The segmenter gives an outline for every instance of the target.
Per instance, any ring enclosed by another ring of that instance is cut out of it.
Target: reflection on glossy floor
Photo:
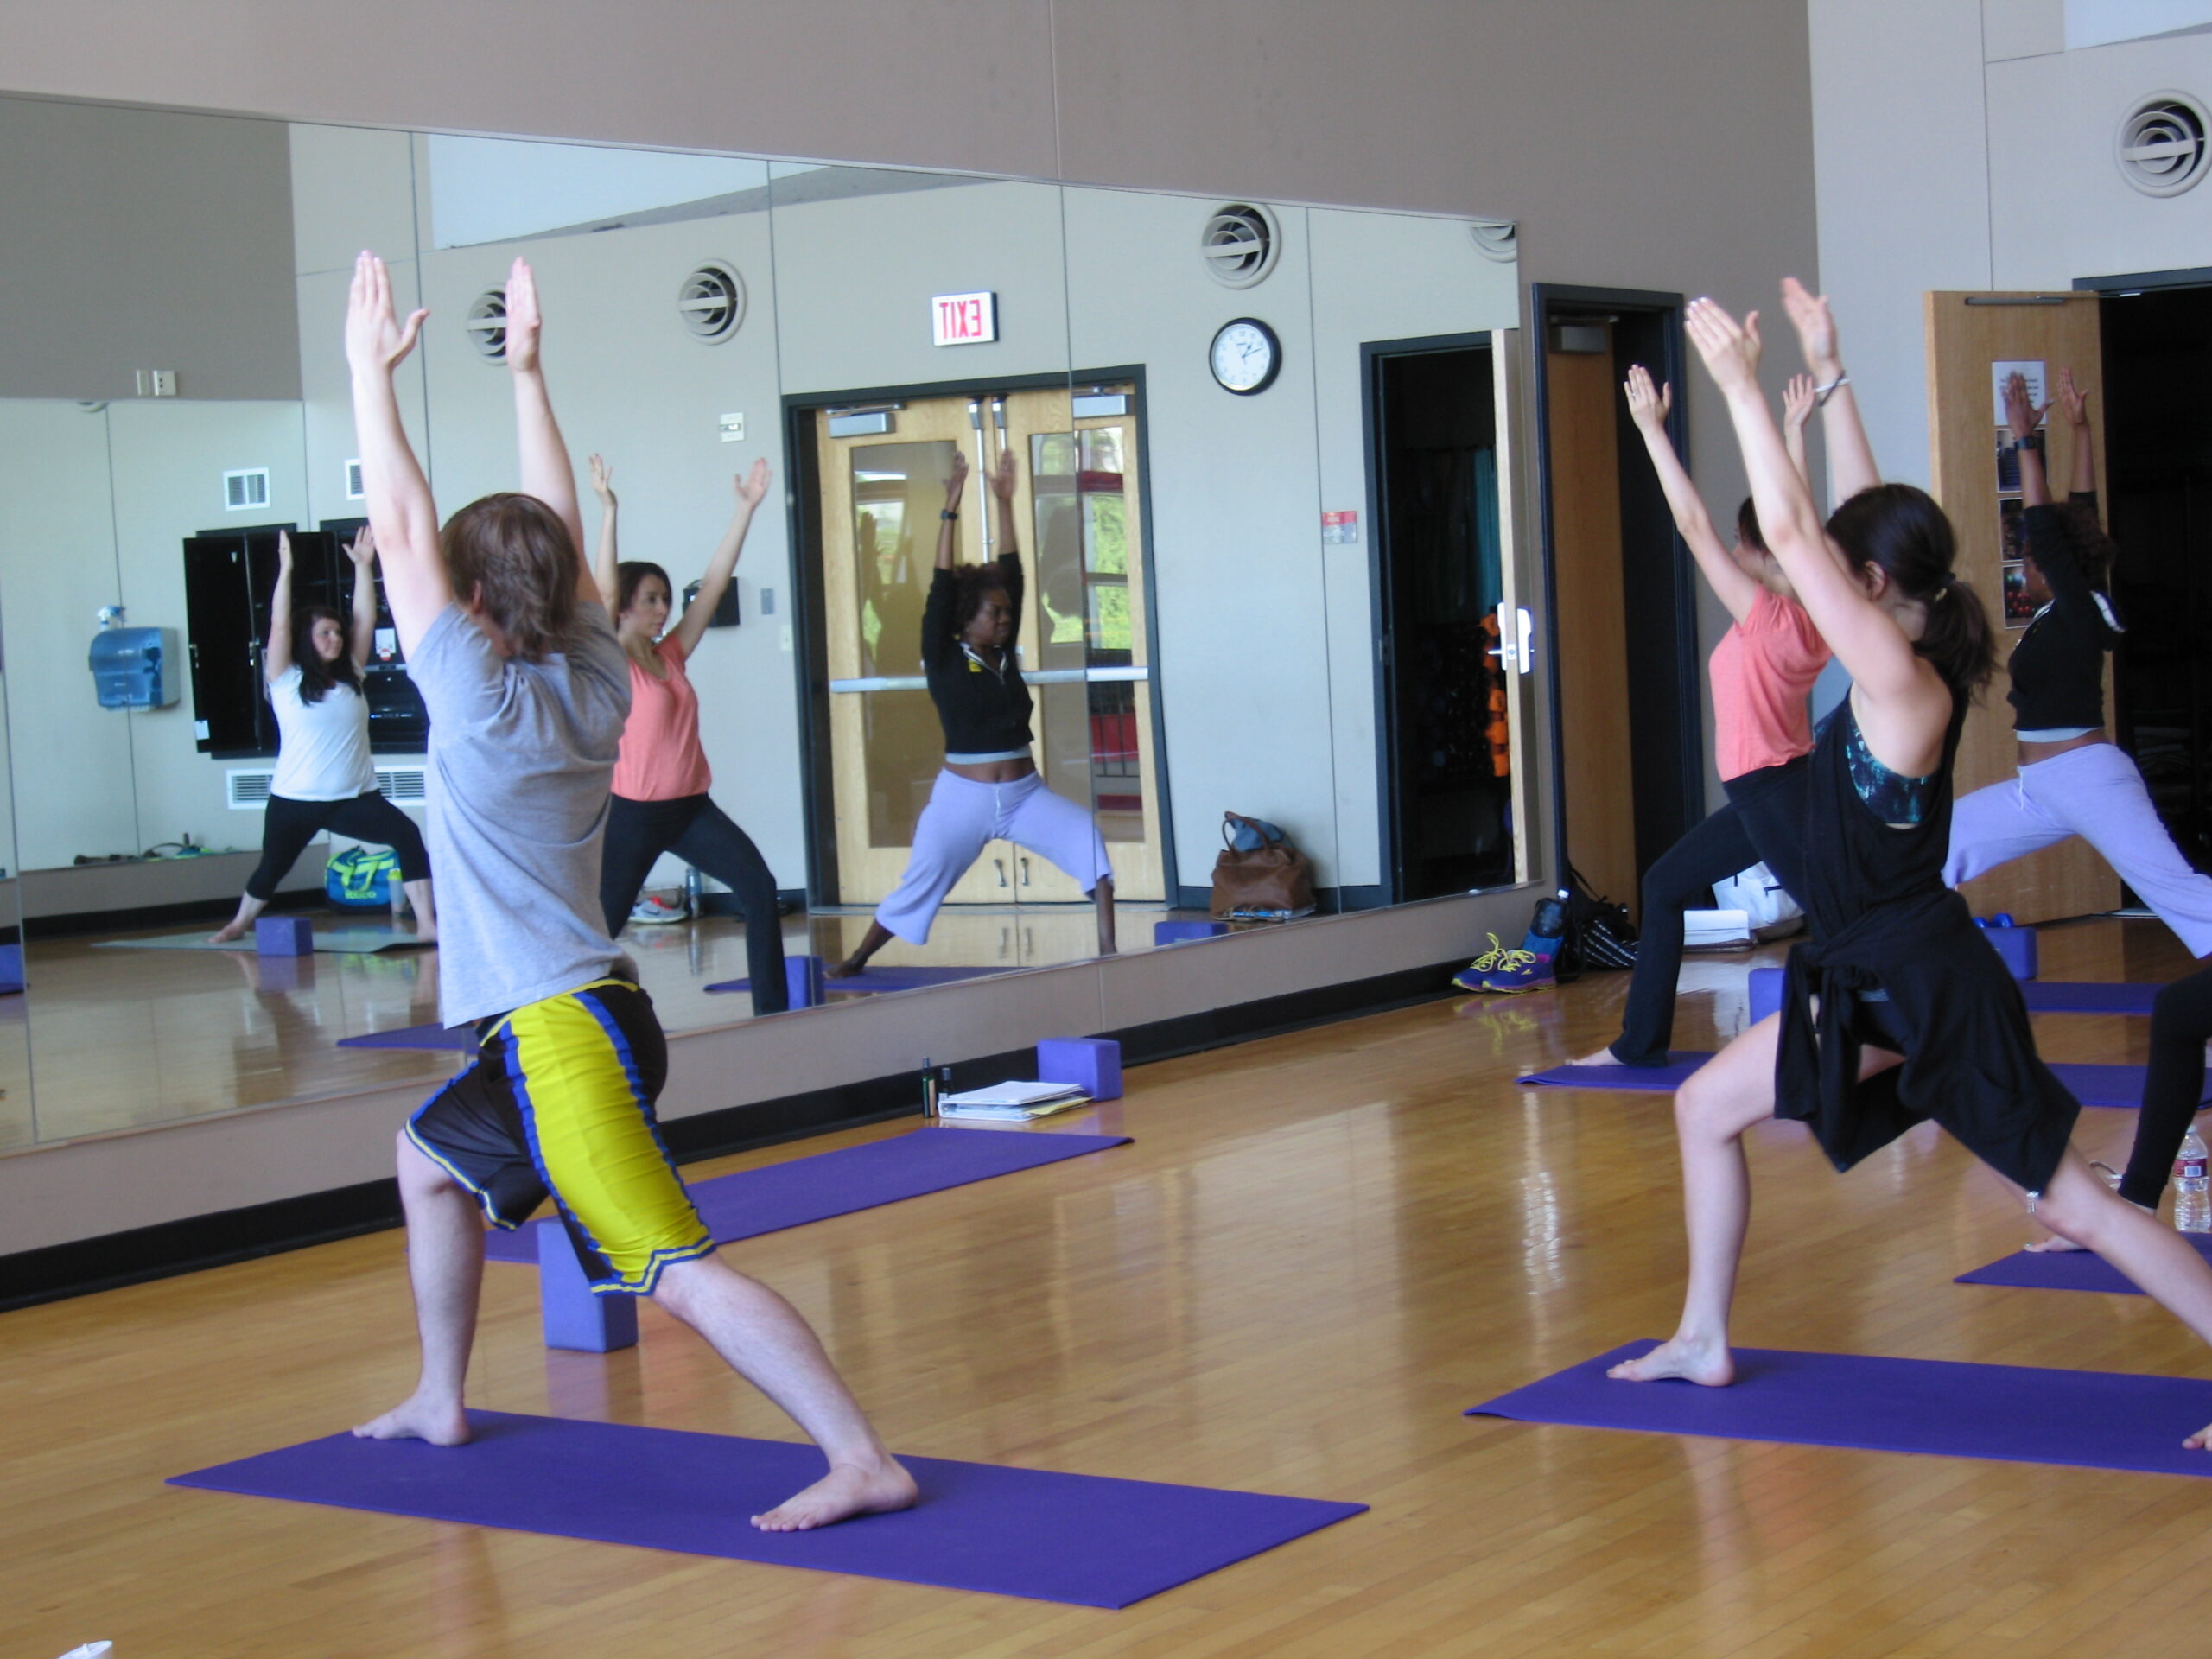
[[[28,995],[0,999],[0,1149],[122,1130],[251,1107],[405,1083],[430,1085],[453,1071],[451,1052],[337,1047],[340,1038],[436,1020],[437,956],[433,950],[262,959],[249,952],[111,950],[79,937],[29,946]],[[734,918],[711,917],[687,923],[629,929],[623,937],[668,1030],[724,1025],[751,1014],[747,995],[706,992],[705,986],[747,976],[743,925]],[[1023,967],[1064,963],[1096,954],[1096,922],[1088,906],[946,910],[925,947],[893,941],[877,963]],[[869,918],[862,912],[786,918],[785,950],[840,957],[856,946]],[[1127,949],[1147,949],[1159,908],[1127,906],[1121,912]],[[343,919],[318,914],[319,926]]]
[[[1625,981],[1609,974],[1551,995],[1431,1005],[1134,1071],[1128,1100],[1093,1120],[1137,1137],[1131,1147],[750,1242],[731,1254],[802,1306],[897,1447],[924,1454],[1366,1501],[1372,1513],[1116,1614],[162,1487],[163,1476],[332,1431],[397,1398],[414,1366],[399,1236],[391,1233],[1,1317],[0,1650],[38,1659],[96,1636],[118,1641],[118,1656],[751,1655],[1299,1656],[1477,1655],[1881,1656],[2197,1653],[2212,1604],[2212,1481],[1544,1427],[1461,1418],[1466,1405],[1671,1322],[1682,1262],[1669,1115],[1661,1096],[1517,1090],[1516,1071],[1588,1051],[1609,1034]],[[1924,1129],[1840,1179],[1794,1127],[1761,1130],[1750,1150],[1760,1198],[1740,1294],[1738,1339],[1754,1345],[2212,1376],[2212,1355],[2142,1299],[1961,1288],[1948,1281],[2020,1240],[2022,1217],[1958,1148]],[[530,1274],[491,1274],[474,1399],[486,1407],[791,1439],[789,1427],[652,1309],[639,1349],[604,1359],[542,1351]],[[2045,934],[2047,976],[2167,978],[2187,963],[2156,924],[2093,923]],[[1741,1020],[1744,957],[1694,960],[1679,1040],[1699,1046]],[[2054,1058],[2138,1058],[2142,1020],[2041,1017]],[[904,1122],[699,1166],[697,1173],[771,1162],[911,1127]],[[2081,1142],[2107,1158],[2126,1144],[2129,1113],[2085,1113]]]

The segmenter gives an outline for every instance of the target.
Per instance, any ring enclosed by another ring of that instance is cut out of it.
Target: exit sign
[[[936,296],[931,300],[934,344],[942,346],[990,342],[998,339],[995,293],[986,292]]]

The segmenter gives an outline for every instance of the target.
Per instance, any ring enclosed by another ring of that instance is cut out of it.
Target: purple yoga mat
[[[1610,1380],[1605,1369],[1657,1345],[1641,1340],[1471,1408],[1469,1412],[1541,1423],[2161,1473],[2212,1476],[2212,1452],[2184,1451],[2180,1441],[2212,1421],[2212,1382],[2159,1376],[1753,1349],[1735,1350],[1738,1379],[1732,1388],[1709,1389],[1679,1381],[1635,1383]]]
[[[1666,1067],[1638,1068],[1622,1065],[1559,1065],[1522,1076],[1516,1080],[1522,1085],[1574,1087],[1586,1089],[1671,1093],[1681,1087],[1689,1076],[1713,1057],[1710,1052],[1670,1050]]]
[[[2149,1015],[2162,984],[2144,982],[2086,982],[2032,980],[2019,982],[2027,1007],[2032,1012]]]
[[[2108,1294],[2142,1294],[2139,1288],[2101,1257],[2089,1251],[2031,1252],[2023,1250],[1957,1277],[1955,1283],[2005,1287],[2104,1292]],[[2212,1263],[2212,1235],[2180,1235]]]
[[[824,978],[825,993],[849,995],[886,993],[924,988],[1013,971],[1012,967],[950,966],[888,966],[868,968],[859,974],[842,979]],[[704,988],[710,993],[750,992],[749,978],[708,984]]]
[[[1559,1066],[1522,1076],[1517,1081],[1522,1085],[1559,1086],[1599,1090],[1672,1093],[1712,1056],[1708,1052],[1670,1052],[1670,1065],[1662,1068],[1639,1069],[1623,1066]],[[2145,1068],[2137,1065],[2050,1062],[2050,1069],[2084,1106],[2133,1109],[2140,1105]],[[2212,1100],[2212,1075],[2208,1076],[2208,1100]]]
[[[366,1442],[342,1433],[173,1478],[177,1485],[1091,1606],[1119,1609],[1363,1512],[1367,1506],[921,1458],[903,1458],[924,1494],[916,1509],[801,1534],[763,1535],[747,1522],[823,1473],[822,1455],[810,1446],[556,1418],[472,1410],[478,1438],[467,1446],[439,1450],[415,1441]]]
[[[473,1052],[480,1046],[480,1040],[472,1027],[464,1027],[449,1029],[435,1024],[422,1024],[340,1039],[337,1046],[371,1048],[401,1048]]]
[[[1052,1132],[931,1128],[691,1183],[690,1193],[717,1243],[724,1244],[1128,1144],[1129,1137]],[[515,1231],[493,1230],[486,1237],[486,1259],[535,1265],[538,1259],[535,1236],[528,1227]]]

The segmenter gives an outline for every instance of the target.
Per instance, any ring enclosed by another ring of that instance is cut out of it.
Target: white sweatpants
[[[2212,879],[2194,870],[2180,853],[2158,817],[2133,759],[2115,744],[2090,744],[2019,768],[2016,779],[1976,791],[1955,803],[1944,880],[1954,887],[2012,860],[2078,836],[2088,842],[2142,900],[2161,917],[2195,957],[2212,955]]]
[[[995,837],[1009,840],[1050,861],[1093,892],[1098,880],[1113,875],[1104,845],[1091,812],[1049,790],[1036,772],[1001,785],[976,781],[942,770],[915,827],[911,858],[899,886],[877,908],[874,919],[893,935],[911,944],[924,944],[943,900]]]

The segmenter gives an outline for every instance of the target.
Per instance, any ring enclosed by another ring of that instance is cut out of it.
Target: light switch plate
[[[745,417],[741,412],[722,413],[718,421],[720,440],[724,442],[743,442],[745,433]]]

